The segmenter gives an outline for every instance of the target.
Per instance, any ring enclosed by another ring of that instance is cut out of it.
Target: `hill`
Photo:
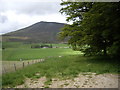
[[[2,35],[3,37],[3,41],[10,41],[14,42],[14,41],[29,42],[35,42],[50,43],[55,43],[62,42],[58,40],[57,35],[61,28],[64,27],[65,24],[64,23],[50,22],[46,22],[42,21],[37,23],[36,23],[28,27],[12,32]]]

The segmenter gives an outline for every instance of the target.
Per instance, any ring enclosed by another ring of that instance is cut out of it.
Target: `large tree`
[[[66,25],[59,34],[62,39],[69,37],[68,43],[71,44],[74,50],[80,50],[84,52],[86,56],[87,55],[93,55],[100,54],[107,55],[107,53],[117,55],[120,50],[120,35],[119,31],[120,25],[120,16],[119,18],[120,12],[120,3],[96,3],[90,2],[92,3],[78,2],[64,2],[60,4],[63,6],[65,6],[59,11],[64,14],[67,15],[67,21],[73,21],[73,24],[71,25]]]

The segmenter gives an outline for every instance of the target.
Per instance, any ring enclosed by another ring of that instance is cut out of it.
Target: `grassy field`
[[[52,57],[56,56],[71,55],[77,55],[82,53],[78,51],[73,51],[73,50],[69,48],[65,48],[63,47],[68,47],[68,45],[66,44],[52,44],[52,45],[60,48],[30,48],[32,44],[25,44],[18,42],[5,42],[3,43],[3,47],[5,47],[5,48],[2,52],[2,59],[5,60],[9,61],[14,60],[19,61],[21,59],[26,60],[37,59],[49,57],[53,56]]]
[[[56,56],[71,55],[77,55],[81,53],[78,51],[74,51],[71,49],[57,48],[49,48],[35,49],[25,48],[27,49],[21,48],[8,48],[10,49],[3,50],[2,54],[3,56],[3,60],[11,61],[12,60],[17,60],[17,61],[21,59],[25,60],[38,59],[42,58],[51,57],[52,55],[52,57]]]
[[[6,86],[13,87],[17,85],[23,84],[26,78],[33,78],[33,79],[42,77],[43,76],[47,77],[48,81],[44,84],[48,84],[51,82],[51,78],[55,77],[60,78],[64,78],[69,77],[69,78],[77,76],[80,73],[89,72],[93,72],[98,74],[107,73],[118,73],[118,63],[116,59],[112,60],[114,59],[107,57],[97,57],[99,56],[93,57],[83,57],[80,51],[74,51],[70,48],[63,48],[69,46],[65,44],[54,44],[52,45],[59,47],[63,47],[61,48],[34,48],[30,48],[31,44],[25,44],[21,43],[11,42],[9,43],[7,42],[2,45],[6,48],[2,51],[3,55],[3,60],[6,61],[6,60],[10,62],[13,61],[19,61],[21,57],[24,60],[32,60],[36,59],[45,58],[45,61],[40,63],[32,64],[34,65],[29,65],[23,69],[17,70],[16,72],[12,72],[4,74],[2,77],[3,81],[2,82],[3,87],[8,87]],[[36,73],[38,74],[39,72],[39,75],[36,75]]]
[[[74,77],[80,73],[87,72],[93,72],[98,74],[107,73],[117,73],[118,71],[118,63],[114,61],[109,58],[92,57],[84,57],[76,55],[72,55],[72,56],[55,57],[49,58],[45,60],[45,61],[41,63],[37,63],[24,68],[24,69],[19,70],[15,72],[10,73],[3,75],[3,81],[2,83],[3,87],[8,86],[13,87],[17,85],[23,84],[26,77],[27,78],[34,78],[32,79],[43,77],[41,76],[46,76],[48,80],[46,83],[50,83],[51,78],[56,77],[60,78],[64,78],[69,77],[69,78]],[[36,75],[36,73],[38,74],[39,72],[39,75]]]

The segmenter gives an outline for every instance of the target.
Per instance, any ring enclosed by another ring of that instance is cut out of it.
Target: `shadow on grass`
[[[109,56],[96,56],[88,58],[88,62],[89,61],[93,63],[105,63],[114,64],[112,63],[118,64],[118,59],[116,58],[112,58]]]
[[[112,58],[109,56],[86,56],[88,57],[84,57],[83,56],[84,60],[76,59],[75,63],[76,61],[78,63],[82,63],[87,66],[85,66],[86,68],[86,72],[88,69],[88,72],[94,72],[98,74],[109,73],[115,73],[120,74],[120,64],[118,60],[118,58]],[[81,56],[77,56],[80,58],[81,58]]]

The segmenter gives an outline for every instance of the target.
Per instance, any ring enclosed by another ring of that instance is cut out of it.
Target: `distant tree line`
[[[79,50],[85,53],[85,55],[106,55],[119,56],[120,50],[120,11],[120,2],[64,2],[64,1],[60,4],[63,6],[64,6],[60,11],[61,13],[66,15],[67,16],[66,21],[73,21],[73,24],[69,25],[66,25],[59,34],[59,37],[62,39],[66,39],[64,38],[69,37],[68,43],[71,44],[72,48],[75,50]]]

